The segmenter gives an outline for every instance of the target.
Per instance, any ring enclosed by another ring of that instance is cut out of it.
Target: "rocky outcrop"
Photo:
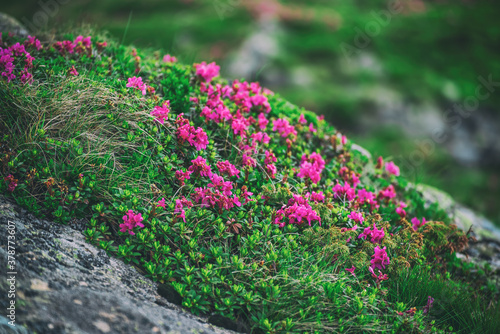
[[[0,333],[207,333],[234,333],[231,331],[219,329],[207,323],[205,319],[195,317],[158,295],[156,283],[146,278],[133,267],[125,264],[120,260],[108,256],[105,252],[87,243],[82,233],[85,221],[75,221],[69,226],[38,219],[14,204],[7,198],[0,196],[0,264],[4,269],[8,263],[8,236],[13,235],[15,254],[15,268],[9,268],[7,272],[16,272],[6,277],[3,269],[0,287]],[[16,328],[9,325],[6,311],[10,301],[8,294],[11,287],[7,279],[15,275],[15,289],[16,301],[15,320]]]

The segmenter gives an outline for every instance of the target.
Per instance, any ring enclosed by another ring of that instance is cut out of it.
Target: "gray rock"
[[[23,36],[27,36],[28,34],[28,30],[18,21],[14,18],[4,13],[0,13],[0,32],[6,33],[11,32],[17,35]]]
[[[109,256],[103,251],[87,243],[81,232],[67,226],[38,219],[28,213],[20,213],[21,209],[0,195],[0,261],[3,267],[7,264],[8,222],[15,224],[15,240],[16,278],[16,328],[6,325],[7,318],[0,318],[0,333],[157,333],[234,333],[230,331],[220,329],[170,303],[157,294],[157,284],[140,274],[135,268]],[[0,307],[5,310],[9,302],[6,298],[9,288],[3,276],[0,283]]]

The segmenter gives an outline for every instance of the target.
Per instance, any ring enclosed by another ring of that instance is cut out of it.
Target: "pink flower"
[[[313,152],[309,157],[304,154],[301,159],[301,163],[299,173],[296,175],[301,178],[309,178],[312,182],[316,184],[320,181],[322,172],[325,166],[325,162],[320,154]]]
[[[186,221],[186,219],[184,207],[192,207],[193,205],[193,203],[185,198],[185,197],[180,198],[182,199],[176,199],[175,210],[174,208],[174,213],[179,213],[178,218],[182,218],[185,223]]]
[[[320,202],[324,202],[325,196],[322,191],[318,192],[312,192],[311,197],[310,197],[312,201],[316,202],[316,203]]]
[[[307,124],[307,120],[305,119],[304,114],[301,114],[299,118],[299,123],[302,124]]]
[[[32,36],[28,35],[28,37],[26,41],[24,42],[25,46],[31,46],[37,49],[38,51],[42,49],[42,46],[39,40],[34,37],[36,36]]]
[[[259,128],[263,131],[265,130],[269,122],[266,117],[264,113],[260,113],[258,116],[258,124]]]
[[[379,276],[376,275],[374,271],[373,267],[370,266],[369,269],[371,276],[377,280],[377,283],[381,281],[387,280],[388,279],[388,275],[386,274],[382,274],[382,273],[379,269]]]
[[[384,199],[391,199],[397,196],[393,185],[389,185],[388,187],[384,189],[379,192],[379,196]]]
[[[385,269],[385,266],[390,264],[390,260],[386,252],[386,248],[385,246],[382,250],[379,246],[376,246],[374,250],[374,255],[372,255],[371,266],[374,269]]]
[[[274,179],[275,177],[276,172],[277,174],[277,169],[275,165],[273,164],[267,164],[266,166],[266,170],[270,177],[270,178]]]
[[[131,235],[135,235],[134,231],[132,230],[136,227],[145,227],[142,223],[143,219],[141,213],[136,214],[131,210],[129,210],[125,216],[123,216],[124,223],[123,221],[123,223],[119,225],[121,229],[119,230],[122,232],[127,232]]]
[[[271,164],[278,161],[276,157],[272,151],[266,150],[265,153],[265,157],[264,164]]]
[[[215,77],[219,75],[219,73],[220,67],[214,62],[208,64],[205,62],[200,63],[202,64],[195,64],[194,66],[196,69],[196,75],[200,76],[205,82],[209,82]]]
[[[198,150],[201,150],[206,148],[209,143],[207,134],[206,134],[202,128],[197,128],[190,139],[188,139],[188,142]]]
[[[179,181],[181,186],[182,186],[185,184],[185,180],[188,179],[190,179],[190,174],[192,174],[192,172],[191,171],[187,171],[183,172],[182,170],[177,170],[175,173],[175,178]]]
[[[385,166],[386,170],[388,173],[393,175],[398,176],[400,175],[400,170],[398,166],[397,166],[391,161],[392,162],[387,162]]]
[[[164,210],[166,207],[165,198],[163,198],[157,202],[157,207],[162,207]]]
[[[251,137],[255,142],[260,142],[264,144],[266,144],[270,142],[270,138],[266,132],[258,132],[252,134]]]
[[[242,157],[242,162],[244,166],[252,167],[256,167],[256,165],[257,163],[255,159],[249,156],[248,156],[245,152]]]
[[[334,193],[334,198],[337,199],[346,200],[350,202],[351,201],[355,198],[355,189],[351,188],[351,186],[347,183],[345,183],[343,187],[339,183],[332,188],[332,189]]]
[[[346,145],[347,141],[347,139],[345,135],[344,134],[341,138],[341,141],[342,145]]]
[[[72,66],[68,72],[70,74],[74,76],[78,76],[79,74],[74,66]]]
[[[358,202],[361,206],[362,205],[366,203],[373,207],[375,206],[376,208],[378,205],[376,199],[376,195],[372,192],[368,191],[365,189],[360,189],[358,192]]]
[[[152,112],[151,113],[152,116],[154,116],[156,121],[162,124],[164,124],[164,120],[168,120],[168,115],[170,111],[169,106],[170,108],[170,101],[168,100],[164,102],[162,106],[155,106]]]
[[[286,137],[290,135],[291,134],[296,136],[297,134],[296,130],[295,130],[294,126],[290,125],[289,121],[285,119],[278,119],[273,121],[273,131],[278,131],[278,132],[281,136],[282,137]]]
[[[424,226],[426,222],[426,219],[424,218],[423,217],[421,222],[418,218],[414,217],[411,221],[412,222],[414,231],[417,231],[419,227]]]
[[[133,88],[140,90],[142,93],[142,95],[146,95],[146,91],[147,87],[142,81],[142,78],[140,77],[134,77],[128,79],[128,83],[127,83],[126,87]]]
[[[8,182],[8,189],[6,189],[10,192],[13,192],[17,186],[17,181],[12,174],[10,174],[6,177],[4,177],[4,181]]]
[[[355,273],[354,275],[354,270],[356,269],[354,265],[350,268],[345,268],[345,270],[349,272],[354,276],[356,277]]]
[[[231,177],[233,176],[237,176],[238,179],[240,171],[233,165],[228,161],[227,160],[225,161],[221,161],[217,162],[217,167],[220,173],[222,174],[226,174]]]
[[[163,62],[168,63],[173,63],[177,62],[177,58],[173,56],[172,56],[169,54],[165,55],[164,54],[163,61]]]
[[[364,220],[363,215],[360,213],[359,213],[352,211],[348,216],[348,218],[353,220],[359,223],[362,223]]]
[[[288,224],[294,224],[301,225],[307,221],[309,226],[311,226],[312,221],[317,220],[321,226],[321,219],[317,213],[313,210],[309,204],[302,199],[298,198],[298,202],[295,198],[289,202],[289,206],[284,206],[279,210],[276,213],[274,224],[277,224],[281,227],[285,226],[286,222],[284,219],[287,218],[288,220]],[[292,206],[290,203],[293,203]]]
[[[373,229],[370,229],[370,227],[365,228],[363,232],[358,236],[358,240],[360,238],[367,239],[367,237],[370,237],[370,242],[374,243],[375,244],[380,244],[385,235],[384,229],[378,230],[374,222],[373,227]]]
[[[309,131],[313,133],[317,132],[318,131],[314,128],[313,123],[310,123],[309,126]]]
[[[210,166],[207,164],[205,159],[200,156],[199,155],[196,159],[192,160],[191,159],[192,165],[187,170],[191,172],[199,175],[202,176],[210,177],[212,173],[211,170]]]
[[[399,202],[399,205],[396,209],[396,213],[402,218],[404,218],[406,215],[406,211],[403,209],[408,205],[403,202]]]

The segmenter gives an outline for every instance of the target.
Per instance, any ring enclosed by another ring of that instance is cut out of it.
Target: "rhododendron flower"
[[[382,273],[379,269],[379,275],[377,276],[374,271],[373,267],[370,266],[369,269],[371,276],[377,280],[377,282],[379,281],[383,281],[388,279],[388,275],[386,274],[382,274]]]
[[[353,220],[359,223],[362,223],[364,220],[363,215],[360,213],[359,213],[352,211],[348,216],[348,218]]]
[[[145,227],[142,223],[143,219],[141,213],[136,214],[131,210],[129,210],[125,216],[123,216],[124,223],[123,221],[123,223],[119,225],[121,229],[119,230],[122,232],[127,232],[131,235],[135,235],[134,231],[132,230],[136,227]]]
[[[390,264],[390,260],[386,252],[386,247],[382,248],[382,249],[378,246],[376,246],[374,250],[374,255],[372,255],[371,266],[374,269],[385,269],[385,266]]]
[[[163,62],[168,63],[173,63],[177,62],[177,58],[174,56],[169,55],[171,54],[165,54],[163,58]]]
[[[266,166],[266,170],[270,177],[270,178],[274,179],[277,172],[277,169],[275,165],[273,164],[267,164]]]
[[[377,163],[375,168],[380,169],[382,169],[384,165],[384,162],[382,157],[380,155],[377,160]]]
[[[233,165],[228,161],[227,160],[225,161],[221,161],[217,162],[217,167],[220,173],[222,174],[226,174],[231,177],[233,176],[237,176],[238,179],[240,171]]]
[[[273,131],[277,131],[281,136],[282,137],[286,137],[290,135],[291,134],[296,136],[298,134],[297,133],[294,126],[290,125],[289,121],[285,119],[278,119],[273,121]]]
[[[257,163],[255,159],[249,156],[248,156],[245,152],[242,157],[242,162],[244,166],[252,167],[256,167],[256,165]]]
[[[342,232],[340,233],[343,233],[347,231],[354,231],[358,229],[358,225],[354,225],[354,226],[350,228],[342,227],[340,231]]]
[[[192,174],[192,172],[188,170],[188,171],[177,170],[175,173],[175,178],[179,181],[181,186],[182,186],[185,184],[185,180],[188,179],[190,179],[190,174]]]
[[[301,114],[299,118],[299,123],[302,124],[307,124],[307,120],[305,119],[304,114]]]
[[[374,222],[372,230],[370,227],[365,228],[363,232],[358,236],[358,240],[360,238],[367,239],[367,237],[370,237],[370,241],[375,244],[377,243],[380,244],[385,235],[384,229],[378,230]]]
[[[189,98],[190,102],[197,103],[199,102],[198,98],[196,97],[191,97]]]
[[[185,198],[185,197],[180,198],[182,199],[176,199],[175,210],[174,208],[174,213],[178,213],[179,215],[176,217],[181,218],[182,218],[185,223],[186,221],[185,211],[184,208],[187,207],[192,207],[193,205],[193,203]]]
[[[337,199],[346,200],[350,202],[351,201],[355,198],[355,189],[351,188],[351,186],[347,183],[345,183],[343,187],[339,183],[332,188],[332,189],[334,193],[334,198]]]
[[[309,226],[311,226],[311,222],[315,220],[319,222],[319,225],[321,225],[321,219],[317,213],[312,209],[310,205],[305,202],[301,202],[304,204],[299,204],[298,201],[302,201],[301,197],[293,197],[293,205],[291,205],[289,200],[289,206],[284,206],[279,210],[276,213],[274,224],[277,224],[281,227],[285,226],[286,222],[282,219],[288,218],[288,224],[294,224],[301,225],[307,221]]]
[[[183,141],[187,141],[190,145],[195,147],[198,151],[206,148],[209,143],[207,134],[200,127],[196,129],[192,126],[191,126],[187,120],[182,119],[182,121],[187,121],[177,129],[177,136]],[[179,116],[178,119],[176,122],[179,121]]]
[[[388,187],[384,189],[379,192],[379,196],[382,198],[389,199],[396,197],[396,193],[393,185],[389,185]]]
[[[341,138],[341,141],[342,145],[346,145],[347,141],[347,139],[345,135],[344,134]]]
[[[207,164],[205,159],[200,156],[193,160],[191,160],[192,165],[187,170],[198,175],[203,176],[210,177],[212,173],[211,170],[210,166]]]
[[[220,67],[214,62],[208,64],[205,62],[200,63],[202,64],[195,64],[194,66],[196,69],[196,75],[200,76],[204,81],[209,82],[215,77],[219,75],[219,73]]]
[[[252,199],[249,197],[253,196],[253,193],[248,191],[247,186],[243,185],[241,189],[242,190],[241,197],[245,199],[245,203],[243,204],[246,204],[251,201],[253,201],[256,199]]]
[[[144,84],[141,77],[134,77],[128,79],[128,84],[127,82],[126,87],[134,88],[140,90],[142,93],[142,95],[146,95],[146,91],[147,87],[146,84]]]
[[[152,116],[154,116],[156,121],[162,124],[164,124],[165,120],[168,120],[168,115],[170,111],[170,101],[168,100],[164,102],[162,106],[155,106],[152,112],[151,113]]]
[[[270,138],[266,132],[258,132],[252,134],[251,137],[255,142],[260,142],[264,144],[268,144],[270,142]]]
[[[314,128],[313,123],[310,123],[309,126],[309,131],[313,133],[317,132],[318,131]]]
[[[345,270],[349,272],[354,276],[356,277],[355,273],[354,275],[354,270],[356,269],[354,265],[350,268],[345,268]]]
[[[166,207],[165,198],[163,198],[157,202],[157,207],[162,207],[164,210]]]
[[[31,36],[29,34],[27,40],[25,40],[24,45],[27,46],[31,46],[37,49],[38,51],[42,49],[42,46],[39,40],[34,36]]]
[[[403,202],[399,202],[398,207],[396,209],[396,213],[402,218],[404,218],[406,215],[406,211],[403,209],[407,207],[407,204]]]
[[[414,217],[411,221],[413,225],[413,228],[416,232],[418,229],[418,228],[424,225],[425,225],[426,221],[425,217],[424,219],[423,217],[421,222],[418,218]]]
[[[324,168],[325,164],[324,160],[322,159],[321,155],[314,152],[308,157],[307,155],[303,155],[301,159],[301,163],[299,173],[296,175],[301,178],[309,178],[312,182],[316,184],[320,181],[321,177],[321,173]]]
[[[265,153],[265,157],[264,164],[271,164],[278,161],[276,157],[272,151],[266,150]]]
[[[425,314],[429,313],[429,312],[433,305],[434,300],[435,299],[430,296],[428,296],[428,298],[427,305],[425,306],[423,310],[423,314]]]
[[[312,201],[317,202],[324,202],[325,198],[325,196],[322,191],[318,192],[312,192],[310,197]]]
[[[8,186],[7,190],[10,192],[13,192],[17,186],[18,184],[17,185],[18,180],[14,178],[15,177],[11,174],[10,174],[6,177],[4,177],[4,181],[9,183]]]
[[[68,72],[70,74],[74,76],[78,76],[79,74],[74,66],[72,66]]]
[[[258,116],[258,125],[260,129],[260,130],[264,131],[266,128],[269,122],[269,121],[266,117],[264,113],[260,113]]]
[[[400,175],[400,170],[398,166],[397,166],[391,161],[392,162],[388,162],[385,164],[385,168],[388,173],[393,175],[398,176]]]

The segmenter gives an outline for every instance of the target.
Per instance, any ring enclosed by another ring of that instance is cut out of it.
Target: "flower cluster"
[[[273,131],[277,131],[281,136],[282,137],[287,137],[291,134],[293,136],[297,136],[297,131],[296,131],[294,126],[290,124],[288,120],[286,119],[278,119],[273,121]]]
[[[311,226],[312,221],[318,221],[321,226],[321,219],[317,212],[313,210],[311,206],[307,202],[307,200],[300,196],[294,195],[289,201],[288,206],[284,206],[276,212],[276,215],[274,220],[274,224],[277,224],[281,227],[285,226],[286,223],[285,218],[287,218],[289,224],[295,224],[300,225],[306,222]]]
[[[142,93],[142,95],[146,95],[147,84],[146,86],[145,82],[144,84],[141,77],[135,77],[135,76],[128,79],[128,84],[127,82],[126,87],[133,88],[140,90]]]
[[[220,161],[216,164],[218,169],[221,174],[225,174],[229,176],[229,177],[236,176],[239,178],[239,174],[240,172],[235,166],[228,161],[227,160],[225,161]]]
[[[168,115],[170,111],[170,101],[168,100],[164,102],[162,106],[155,106],[153,110],[152,112],[151,110],[151,115],[155,117],[155,120],[161,124],[164,124],[165,120],[168,120]]]
[[[142,223],[143,219],[141,213],[136,214],[131,210],[130,209],[124,217],[123,215],[123,223],[119,225],[121,229],[119,230],[122,232],[127,232],[131,235],[135,235],[134,231],[132,230],[136,227],[145,227]]]
[[[374,222],[372,230],[370,227],[365,228],[364,231],[357,237],[360,238],[367,239],[367,237],[370,237],[370,241],[375,244],[380,244],[385,235],[383,228],[378,230]]]
[[[219,73],[220,67],[214,62],[208,64],[205,62],[200,63],[202,64],[195,64],[194,66],[196,69],[196,75],[200,76],[204,81],[209,82],[215,77],[219,75]]]
[[[388,256],[386,251],[386,247],[382,248],[378,246],[376,246],[374,250],[374,255],[372,255],[372,260],[370,261],[372,269],[385,269],[385,266],[390,264],[390,260]]]
[[[185,223],[186,221],[185,210],[183,209],[187,207],[190,208],[193,206],[193,203],[185,198],[186,197],[183,197],[179,199],[176,199],[175,210],[174,208],[174,213],[178,213],[179,215],[176,217],[181,218],[182,218]]]
[[[5,48],[0,47],[0,71],[2,71],[1,76],[6,77],[8,82],[9,82],[19,76],[22,83],[31,83],[33,79],[32,75],[29,71],[33,66],[34,57],[32,57],[30,53],[26,51],[25,46],[19,43],[15,43],[15,44]],[[17,66],[22,64],[24,59],[24,66],[22,70],[18,70],[17,75],[13,73]]]
[[[164,55],[163,60],[163,62],[168,63],[173,63],[177,62],[177,58],[174,56],[169,55],[171,54],[166,54],[168,55]]]
[[[394,162],[390,161],[392,162],[388,162],[385,164],[385,168],[388,173],[392,175],[398,176],[400,175],[400,171],[399,167],[394,164]]]
[[[188,168],[188,172],[193,173],[196,175],[205,176],[205,177],[209,177],[212,175],[211,168],[207,163],[205,159],[200,156],[193,160],[191,160],[192,165]]]
[[[6,177],[4,177],[4,181],[9,184],[7,189],[9,192],[13,192],[17,186],[18,184],[17,185],[18,180],[14,178],[15,177],[11,174],[10,174]]]
[[[334,194],[334,198],[337,199],[351,201],[355,199],[356,193],[355,189],[351,187],[348,183],[345,183],[342,187],[338,182],[332,189]]]
[[[423,217],[421,222],[417,217],[413,217],[415,218],[412,218],[411,222],[413,226],[414,231],[417,231],[419,227],[425,225],[426,221],[425,217],[424,219]]]
[[[362,223],[364,221],[364,217],[363,217],[362,213],[357,212],[353,211],[348,215],[348,218],[354,220],[355,222]]]
[[[319,153],[313,153],[309,156],[303,154],[301,161],[300,170],[297,176],[301,178],[309,178],[312,182],[316,184],[320,181],[321,177],[321,173],[325,166],[325,162]]]
[[[183,124],[178,127],[177,132],[177,137],[183,142],[187,141],[190,145],[195,147],[198,151],[206,148],[209,143],[207,133],[200,127],[196,128],[190,125],[188,120],[184,119],[181,113],[178,117],[176,123]]]

